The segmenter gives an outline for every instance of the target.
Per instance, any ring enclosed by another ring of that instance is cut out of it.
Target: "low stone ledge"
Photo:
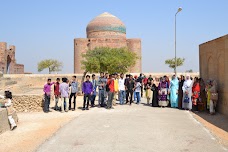
[[[6,108],[0,108],[0,134],[8,130],[10,130],[10,125],[8,119],[7,111]],[[18,118],[16,113],[13,113],[13,117],[16,123],[17,121],[18,123]]]

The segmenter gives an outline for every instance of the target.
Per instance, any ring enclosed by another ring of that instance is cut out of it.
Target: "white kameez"
[[[192,108],[192,102],[191,98],[192,94],[192,87],[193,83],[192,80],[188,79],[190,80],[185,80],[185,81],[182,88],[183,92],[182,107],[183,109],[187,109],[191,110]],[[184,102],[184,100],[186,93],[185,95],[186,90],[188,92],[189,102],[188,103]]]
[[[7,109],[8,115],[8,119],[10,123],[11,127],[12,128],[16,126],[17,126],[14,119],[13,118],[11,111],[12,112],[11,110],[9,114],[9,112]],[[11,99],[8,99],[4,106],[7,107],[11,107],[12,105]],[[5,97],[1,95],[0,94],[0,98],[5,99]]]

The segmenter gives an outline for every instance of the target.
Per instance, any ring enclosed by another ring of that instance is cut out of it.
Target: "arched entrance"
[[[10,72],[10,67],[11,59],[9,55],[7,57],[7,62],[6,73],[9,74]]]

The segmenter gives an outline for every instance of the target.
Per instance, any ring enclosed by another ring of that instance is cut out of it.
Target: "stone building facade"
[[[18,64],[16,63],[15,54],[15,46],[11,45],[10,45],[8,49],[7,47],[7,43],[5,42],[0,42],[0,71],[4,74],[24,74],[24,65],[20,64]]]
[[[87,50],[91,50],[97,47],[104,47],[117,48],[126,47],[130,49],[128,50],[135,52],[138,56],[139,58],[135,65],[135,66],[128,70],[132,73],[139,73],[142,71],[141,54],[141,39],[136,38],[132,39],[127,39],[126,36],[126,28],[122,21],[113,15],[106,12],[102,14],[93,19],[87,26],[86,30],[87,34],[87,38],[78,38],[74,39],[74,73],[81,73],[85,72],[81,69],[81,62],[82,58],[81,55],[82,53],[86,53]]]
[[[217,81],[218,85],[219,96],[218,107],[219,112],[220,112],[228,116],[228,35],[225,35],[225,36],[209,41],[200,45],[199,48],[200,68],[200,76],[205,80],[212,79]]]

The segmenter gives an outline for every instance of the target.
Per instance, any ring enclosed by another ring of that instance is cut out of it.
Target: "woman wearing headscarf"
[[[206,89],[204,81],[202,78],[199,78],[200,88],[200,95],[199,104],[197,105],[203,105],[198,107],[201,108],[198,110],[205,110],[205,109],[207,102],[206,94],[205,87]]]
[[[192,89],[193,95],[192,95],[193,109],[194,111],[198,111],[198,103],[200,95],[200,86],[199,81],[197,77],[194,78],[194,83]]]
[[[217,87],[217,83],[215,80],[211,82],[211,88],[209,90],[211,96],[209,106],[210,104],[210,109],[209,107],[210,111],[210,114],[215,114],[215,109],[217,104],[218,96]],[[217,97],[212,97],[215,96]]]
[[[173,108],[177,108],[178,106],[178,93],[179,83],[177,78],[175,75],[173,77],[172,75],[172,79],[170,83],[170,99],[171,107]]]
[[[206,92],[206,96],[207,100],[206,106],[207,110],[210,110],[210,104],[211,96],[211,92],[209,91],[212,86],[212,81],[210,80],[208,80],[206,86],[206,90],[205,88]]]
[[[183,95],[182,108],[186,110],[189,109],[187,110],[192,110],[192,102],[191,98],[192,94],[192,86],[193,84],[191,78],[190,80],[190,75],[188,75],[187,74],[186,79],[184,83],[182,88],[183,92]]]
[[[182,88],[185,80],[185,78],[182,74],[179,81],[178,97],[178,108],[181,109],[182,109],[182,102],[183,96],[183,92]]]
[[[155,78],[155,80],[152,86],[151,90],[153,91],[152,106],[153,107],[158,107],[158,90],[159,82],[159,78]]]
[[[167,99],[169,87],[168,82],[167,83],[165,77],[162,77],[162,80],[159,84],[158,88],[159,98],[158,96],[159,100],[159,105],[160,107],[164,107],[168,106],[168,99]]]
[[[149,78],[147,81],[147,83],[145,87],[146,91],[147,105],[149,105],[150,100],[152,97],[152,89],[151,91],[152,86],[152,82]]]

